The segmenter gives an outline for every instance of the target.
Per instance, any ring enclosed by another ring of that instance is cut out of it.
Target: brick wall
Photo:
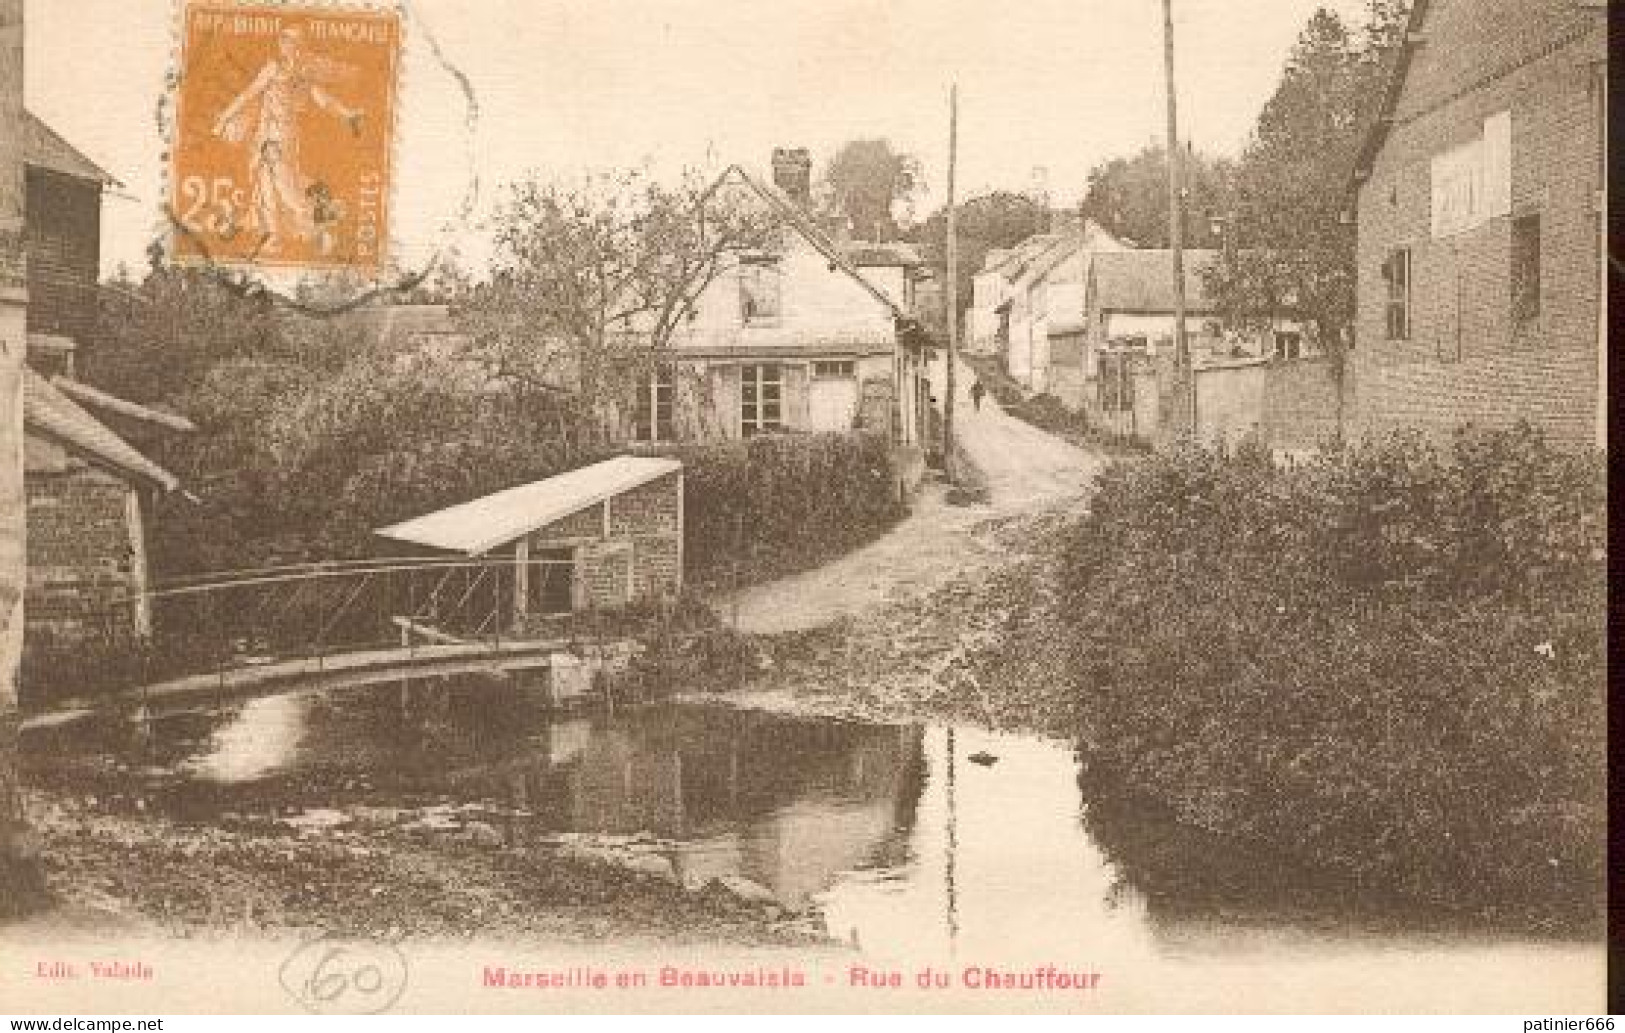
[[[26,620],[31,635],[45,632],[60,639],[99,630],[129,631],[134,615],[133,607],[120,603],[139,583],[131,567],[133,556],[128,512],[130,485],[90,466],[76,465],[58,473],[31,472],[27,478],[27,573]]]
[[[603,541],[583,545],[577,549],[577,579],[580,590],[582,604],[589,607],[612,608],[624,605],[630,598],[631,589],[635,582],[632,573],[634,555],[631,543],[626,541]]]
[[[615,537],[665,534],[676,534],[679,523],[679,497],[677,488],[678,474],[673,473],[658,478],[622,494],[615,496],[610,505],[611,535]]]
[[[559,542],[582,538],[602,538],[604,527],[603,507],[600,503],[569,515],[535,532],[531,539],[533,548],[544,548]]]
[[[634,594],[640,598],[655,598],[677,589],[681,583],[680,550],[676,535],[666,537],[644,537],[636,540],[634,555]]]
[[[603,505],[595,505],[564,518],[531,535],[533,551],[568,542],[575,546],[577,600],[580,607],[614,608],[629,600],[656,597],[681,586],[681,511],[680,475],[673,472],[613,497],[610,501],[610,533],[605,538]]]
[[[1379,433],[1413,425],[1440,439],[1464,421],[1503,425],[1525,418],[1565,445],[1584,446],[1593,442],[1598,391],[1599,245],[1596,193],[1601,186],[1601,147],[1590,66],[1606,54],[1601,16],[1555,0],[1435,0],[1391,130],[1359,195],[1357,346],[1353,355],[1354,414],[1358,431]],[[1459,234],[1434,240],[1431,230],[1431,159],[1477,136],[1488,116],[1510,109],[1512,126],[1512,212]],[[1537,213],[1541,220],[1541,315],[1525,327],[1514,324],[1511,297],[1511,219]],[[1398,246],[1412,252],[1411,337],[1406,341],[1385,340],[1383,261]]]
[[[1272,449],[1299,452],[1309,451],[1341,435],[1343,431],[1341,415],[1347,413],[1347,403],[1338,397],[1340,388],[1328,361],[1323,359],[1305,359],[1272,363],[1267,366],[1263,389],[1261,432],[1263,439]]]

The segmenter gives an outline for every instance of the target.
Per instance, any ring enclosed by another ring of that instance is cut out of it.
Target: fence
[[[600,640],[627,624],[626,618],[595,609],[569,610],[570,594],[558,588],[571,577],[571,560],[533,558],[521,564],[510,557],[478,559],[400,559],[343,561],[220,572],[156,583],[148,593],[120,598],[82,617],[78,632],[31,632],[25,653],[23,689],[33,704],[67,696],[95,696],[173,678],[298,659],[322,659],[340,653],[456,642],[486,644],[496,651],[517,633],[532,641]]]

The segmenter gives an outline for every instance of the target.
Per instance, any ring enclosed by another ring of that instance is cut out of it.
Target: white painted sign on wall
[[[1431,166],[1432,234],[1435,238],[1453,235],[1475,228],[1493,218],[1511,214],[1511,119],[1509,111],[1502,111],[1485,120],[1481,135],[1466,143],[1434,157]]]

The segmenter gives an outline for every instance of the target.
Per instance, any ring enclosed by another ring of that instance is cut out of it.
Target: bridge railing
[[[157,582],[143,593],[117,597],[79,615],[72,629],[32,631],[23,683],[32,699],[92,696],[181,677],[302,658],[317,658],[365,650],[455,642],[486,644],[495,650],[516,637],[567,640],[603,636],[605,615],[592,610],[571,610],[571,562],[537,557],[520,565],[512,557],[472,559],[386,559],[332,562],[218,572]]]

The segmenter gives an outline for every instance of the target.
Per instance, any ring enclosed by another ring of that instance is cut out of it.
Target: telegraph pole
[[[23,60],[24,0],[0,0],[0,913],[16,910],[36,879],[23,821],[17,771],[18,713],[18,680],[23,634],[23,592],[26,581],[25,512],[23,474],[23,367],[26,351],[27,280],[24,244],[24,163]]]
[[[958,342],[959,332],[957,306],[957,220],[955,196],[955,181],[957,154],[957,82],[950,86],[950,113],[946,221],[946,285],[945,296],[948,342],[945,383],[944,420],[944,469],[950,483],[957,483],[957,465],[954,455],[954,423]]]
[[[1196,436],[1196,379],[1186,329],[1186,307],[1183,250],[1183,201],[1176,100],[1172,0],[1162,0],[1164,23],[1164,55],[1167,129],[1168,187],[1170,206],[1169,223],[1175,310],[1174,337],[1177,369],[1182,371],[1188,382],[1189,395],[1187,416],[1190,422],[1190,434]]]

